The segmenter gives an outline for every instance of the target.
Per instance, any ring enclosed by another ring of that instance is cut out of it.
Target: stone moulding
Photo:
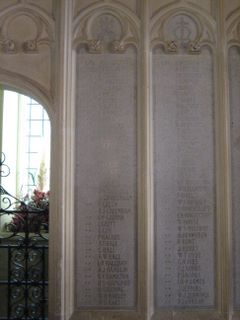
[[[54,22],[52,18],[39,8],[32,5],[28,5],[23,3],[23,4],[14,5],[9,7],[5,10],[0,13],[0,53],[9,54],[13,54],[22,53],[26,54],[39,53],[40,51],[40,46],[43,45],[51,46],[54,40]],[[27,39],[23,31],[22,38],[20,33],[19,39],[13,39],[9,33],[10,28],[15,22],[15,29],[20,22],[16,20],[23,18],[24,17],[35,31],[33,36]]]
[[[229,15],[226,19],[227,38],[228,47],[230,47],[235,46],[240,47],[240,7],[239,9],[230,14]]]
[[[163,11],[157,12],[152,18],[150,27],[151,37],[151,48],[161,47],[165,53],[171,54],[175,53],[198,54],[201,52],[202,47],[206,46],[213,50],[216,41],[214,34],[217,25],[211,16],[207,16],[204,11],[204,15],[194,7],[183,7],[180,5],[171,5]]]
[[[4,87],[9,88],[13,90],[15,90],[23,94],[28,95],[32,97],[44,106],[47,111],[50,118],[51,119],[53,119],[54,114],[53,107],[54,103],[52,102],[54,101],[52,95],[44,88],[37,82],[23,75],[4,70],[5,69],[0,68],[0,82]]]
[[[139,47],[139,42],[140,24],[139,20],[131,11],[120,5],[106,4],[103,3],[91,6],[79,14],[75,19],[73,25],[73,46],[75,49],[81,45],[84,45],[89,53],[101,53],[105,52],[114,53],[124,53],[128,46]]]

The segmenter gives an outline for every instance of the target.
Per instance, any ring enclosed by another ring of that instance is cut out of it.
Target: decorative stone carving
[[[23,52],[28,53],[33,53],[38,51],[37,46],[37,41],[35,40],[29,40],[25,41],[22,45]]]
[[[117,52],[121,53],[124,52],[125,48],[124,43],[120,41],[116,40],[117,41],[113,41],[112,44],[112,51],[117,53]]]
[[[151,32],[151,42],[153,47],[157,46],[161,46],[166,53],[177,53],[200,54],[202,45],[207,45],[211,46],[214,42],[214,36],[213,36],[215,25],[211,19],[207,22],[203,20],[200,15],[196,15],[191,10],[187,11],[185,7],[184,11],[181,7],[175,6],[177,7],[169,11],[169,12],[162,16],[157,15],[152,19]]]
[[[117,20],[115,16],[108,14],[102,14],[94,19],[94,20],[91,27],[91,34],[93,38],[98,39],[106,43],[112,42],[112,41],[121,39],[122,33],[122,28],[121,23]]]
[[[45,12],[31,5],[25,4],[25,2],[21,2],[17,5],[12,6],[12,9],[5,12],[5,14],[0,14],[0,52],[8,54],[23,53],[38,53],[40,45],[44,43],[45,44],[50,45],[53,40],[53,27],[52,20],[47,16]]]
[[[201,47],[199,43],[197,42],[190,42],[188,48],[189,52],[192,53],[200,53],[201,49]]]
[[[137,142],[137,94],[136,90],[138,82],[137,71],[137,57],[136,50],[127,47],[131,44],[136,47],[138,43],[138,25],[134,23],[133,16],[129,16],[117,6],[116,10],[108,1],[107,5],[86,11],[74,21],[74,48],[80,47],[75,57],[76,83],[75,115],[76,119],[75,133],[76,139],[75,172],[75,233],[80,235],[75,244],[75,280],[75,306],[79,313],[74,314],[73,318],[107,320],[113,319],[117,320],[122,318],[120,310],[126,312],[136,309],[137,301],[138,256],[137,245]],[[107,314],[100,311],[109,310]],[[90,310],[99,310],[94,313]],[[91,141],[88,140],[90,132]]]
[[[128,16],[129,12],[127,14],[118,8],[115,10],[114,6],[109,3],[97,9],[93,6],[92,11],[91,9],[84,14],[78,16],[75,21],[74,26],[74,46],[85,45],[90,53],[100,53],[104,52],[119,53],[123,53],[129,45],[138,46],[139,33],[139,21],[133,14],[132,18]]]
[[[167,51],[170,53],[176,53],[178,49],[178,46],[176,42],[175,41],[171,41],[167,43]]]
[[[0,53],[1,79],[2,83],[9,84],[9,86],[18,89],[27,94],[30,92],[35,96],[36,100],[41,101],[43,105],[52,105],[53,99],[53,84],[51,80],[53,75],[52,58],[52,49],[51,45],[54,40],[54,22],[53,18],[48,11],[41,8],[42,1],[32,1],[9,1],[8,6],[5,5],[0,12]]]
[[[14,41],[12,40],[5,39],[1,41],[0,42],[2,46],[2,51],[5,53],[15,53],[16,51],[16,45]]]
[[[89,40],[87,43],[88,49],[90,54],[91,53],[101,53],[103,50],[103,45],[101,40]]]
[[[184,46],[188,45],[189,42],[194,40],[197,36],[197,26],[194,20],[188,16],[183,14],[179,14],[181,15],[176,15],[167,20],[167,21],[164,27],[164,33],[166,38],[168,38],[173,41],[178,41],[179,45]]]

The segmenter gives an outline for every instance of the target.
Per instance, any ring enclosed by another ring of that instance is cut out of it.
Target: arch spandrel
[[[216,21],[209,15],[208,15],[201,10],[192,5],[186,6],[183,7],[181,1],[180,3],[166,6],[164,9],[159,11],[152,17],[150,25],[151,39],[151,45],[153,49],[156,46],[162,46],[166,53],[174,53],[183,52],[190,54],[199,54],[202,47],[206,46],[213,49],[216,43],[216,38],[215,34],[216,28]]]
[[[240,47],[240,6],[238,9],[230,13],[226,18],[226,27],[227,43],[228,47],[236,46]]]
[[[37,6],[22,1],[7,7],[0,12],[0,62],[3,70],[2,74],[12,78],[15,84],[19,81],[20,88],[22,83],[28,83],[34,86],[38,91],[43,93],[47,100],[51,102],[52,96],[52,89],[53,85],[52,80],[52,57],[54,38],[54,22],[49,14]]]
[[[73,45],[75,49],[80,45],[85,45],[90,53],[100,53],[104,52],[119,53],[123,53],[129,45],[133,45],[135,48],[139,46],[140,23],[138,17],[132,13],[129,9],[119,4],[112,4],[103,2],[89,7],[78,15],[75,19],[73,25]],[[112,39],[106,42],[101,36],[101,32],[93,32],[97,29],[97,24],[108,33],[107,28],[112,34]]]
[[[74,4],[74,16],[76,16],[81,12],[85,10],[89,7],[100,4],[104,2],[106,4],[110,3],[112,1],[107,0],[101,1],[103,0],[76,0]],[[140,5],[138,0],[116,0],[115,3],[126,7],[129,10],[138,15],[139,13],[139,9]]]
[[[164,9],[170,5],[172,6],[181,5],[185,7],[189,5],[194,7],[205,13],[214,17],[215,15],[215,9],[213,1],[209,0],[198,1],[196,0],[171,0],[173,1],[165,0],[159,1],[151,0],[150,3],[151,12],[151,16],[153,16],[159,11]]]

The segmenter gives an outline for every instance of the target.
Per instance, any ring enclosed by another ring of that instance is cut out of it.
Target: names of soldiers
[[[153,57],[153,65],[154,111],[153,115],[154,129],[154,139],[155,221],[155,304],[158,309],[187,308],[206,308],[214,306],[214,260],[215,256],[214,237],[215,194],[214,165],[214,121],[213,104],[212,65],[209,53],[197,56],[180,55],[172,56],[156,53]]]

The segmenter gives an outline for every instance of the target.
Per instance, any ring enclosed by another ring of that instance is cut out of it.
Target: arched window
[[[19,319],[35,317],[39,319],[46,319],[48,312],[47,300],[48,274],[49,191],[50,157],[50,141],[51,129],[49,117],[44,107],[30,97],[9,90],[1,90],[0,109],[0,136],[2,157],[1,162],[1,190],[0,213],[0,259],[1,263],[0,270],[0,319],[18,318]],[[4,168],[8,169],[4,175]]]

